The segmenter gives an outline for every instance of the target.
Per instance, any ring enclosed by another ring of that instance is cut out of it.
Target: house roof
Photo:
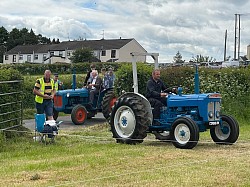
[[[20,53],[21,54],[25,54],[40,53],[46,53],[49,51],[63,51],[67,49],[68,50],[73,50],[84,47],[87,47],[93,50],[102,50],[119,49],[121,48],[134,39],[111,39],[109,40],[103,39],[99,40],[93,40],[73,41],[65,41],[58,44],[48,44],[28,45],[19,45],[13,48],[6,53],[7,54],[16,54]]]

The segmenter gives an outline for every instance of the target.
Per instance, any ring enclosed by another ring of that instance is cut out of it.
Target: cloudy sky
[[[0,0],[0,26],[4,26],[9,32],[14,28],[23,28],[32,29],[37,34],[41,34],[51,39],[58,38],[62,41],[70,39],[71,40],[82,38],[91,39],[100,39],[104,37],[106,39],[129,38],[134,38],[149,52],[155,52],[160,54],[159,59],[159,63],[172,62],[175,55],[179,50],[182,55],[184,60],[188,61],[198,54],[213,57],[218,60],[223,60],[224,52],[224,40],[226,28],[228,30],[227,41],[227,56],[234,57],[234,38],[235,14],[241,14],[241,25],[240,56],[246,55],[246,49],[250,42],[250,0],[147,0]]]

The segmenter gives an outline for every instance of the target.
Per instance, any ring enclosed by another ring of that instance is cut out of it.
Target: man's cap
[[[58,73],[54,73],[54,76],[58,77]]]

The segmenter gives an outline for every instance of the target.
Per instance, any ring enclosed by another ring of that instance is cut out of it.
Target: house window
[[[111,58],[115,58],[116,56],[116,50],[111,50]]]
[[[31,62],[31,55],[27,55],[27,61],[30,62]]]
[[[23,55],[19,55],[19,60],[23,60]]]
[[[9,58],[9,56],[7,55],[5,55],[5,60],[8,60]]]
[[[106,51],[104,49],[101,53],[101,56],[106,56]]]
[[[16,62],[16,55],[13,55],[13,62]]]
[[[37,53],[34,57],[35,60],[38,60],[38,55]]]
[[[59,56],[62,57],[63,55],[63,51],[59,51]]]
[[[71,56],[71,52],[69,51],[67,51],[67,56]]]
[[[50,54],[50,56],[54,56],[54,51],[51,51]]]
[[[43,54],[43,61],[45,61],[47,57],[47,55],[45,54]]]

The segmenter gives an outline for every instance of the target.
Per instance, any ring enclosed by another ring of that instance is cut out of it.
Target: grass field
[[[183,150],[175,148],[171,143],[156,141],[153,135],[148,135],[142,144],[134,145],[116,144],[112,137],[111,133],[107,124],[84,128],[80,131],[60,131],[55,143],[46,145],[38,142],[34,142],[32,138],[33,134],[28,134],[6,142],[0,152],[0,186],[100,186],[104,187],[117,186],[148,186],[152,187],[181,186],[185,187],[202,186],[250,186],[250,139],[249,137],[250,125],[244,125],[240,127],[240,138],[236,144],[229,146],[216,144],[212,141],[208,132],[202,133],[198,144],[193,150]]]

